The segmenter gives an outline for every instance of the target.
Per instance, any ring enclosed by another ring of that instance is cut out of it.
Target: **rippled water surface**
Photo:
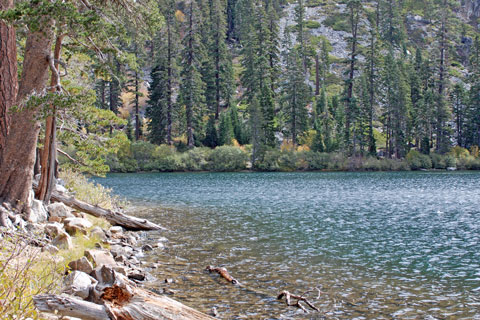
[[[154,271],[159,279],[172,278],[176,282],[169,284],[159,282],[153,285],[173,290],[175,298],[208,313],[215,306],[221,319],[439,319],[480,319],[480,174],[471,172],[341,173],[185,173],[163,174],[113,174],[97,180],[142,209],[137,214],[146,216],[168,228],[168,232],[148,235],[153,239],[163,236],[170,240],[165,249],[153,252],[149,259],[162,265]],[[318,300],[316,291],[306,294],[322,311],[305,314],[274,299],[281,289],[300,294],[319,287],[322,292]],[[225,266],[246,288],[236,287],[202,270],[209,264]]]

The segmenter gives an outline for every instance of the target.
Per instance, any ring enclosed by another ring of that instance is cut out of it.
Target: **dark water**
[[[149,260],[163,264],[155,272],[159,279],[174,278],[174,284],[156,283],[159,288],[166,287],[175,291],[174,297],[205,312],[215,306],[223,319],[480,319],[480,174],[471,172],[407,172],[403,173],[196,173],[154,174],[116,174],[97,180],[141,208],[139,215],[147,216],[171,230],[151,237],[165,236],[170,240],[165,249],[154,252]],[[306,294],[322,312],[305,314],[274,299],[282,289],[299,294],[320,287],[321,293],[319,300],[316,291]],[[250,290],[233,286],[203,270],[208,264],[224,266]]]

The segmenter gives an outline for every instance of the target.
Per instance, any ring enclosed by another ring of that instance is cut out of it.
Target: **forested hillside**
[[[339,152],[348,156],[378,156],[401,159],[413,148],[426,155],[432,152],[445,155],[454,145],[473,150],[480,142],[480,116],[478,104],[478,3],[469,1],[297,1],[291,2],[235,0],[226,1],[159,1],[159,12],[165,18],[157,31],[130,50],[136,55],[139,71],[134,71],[121,82],[97,80],[98,106],[116,111],[120,101],[116,87],[131,93],[122,100],[126,117],[135,127],[128,137],[157,144],[175,145],[180,151],[199,146],[246,145],[253,168],[270,168],[269,158],[279,157],[275,149]],[[118,65],[118,76],[125,76],[130,67]]]
[[[475,1],[435,0],[415,1],[406,0],[350,1],[316,0],[305,1],[203,0],[189,1],[161,0],[123,1],[108,3],[37,1],[33,3],[2,0],[2,48],[13,49],[2,52],[2,81],[16,83],[17,68],[21,86],[2,87],[2,147],[4,164],[18,156],[8,152],[20,144],[31,166],[42,157],[43,178],[54,174],[56,153],[62,165],[97,174],[114,171],[236,170],[246,168],[262,170],[285,170],[348,169],[387,170],[454,167],[472,169],[479,168],[478,149],[480,142],[480,97],[479,93],[480,45],[478,34],[479,3]],[[48,59],[30,49],[35,41],[41,42]],[[17,95],[29,107],[24,110],[8,98]],[[31,65],[30,59],[44,61],[41,70]],[[5,141],[8,123],[15,123],[9,130],[11,147]],[[35,121],[31,133],[25,130],[29,125],[21,121]],[[42,185],[43,194],[48,190],[48,179]],[[39,133],[38,155],[34,154]],[[41,39],[28,40],[33,33]]]

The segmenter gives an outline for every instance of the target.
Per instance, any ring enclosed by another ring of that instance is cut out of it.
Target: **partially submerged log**
[[[207,266],[205,270],[209,271],[211,274],[211,272],[215,272],[217,273],[223,278],[229,282],[230,282],[233,284],[238,285],[240,284],[238,280],[232,277],[229,273],[226,268],[222,267],[215,267],[210,265],[208,266]]]
[[[69,316],[89,320],[97,319],[104,320],[157,320],[161,319],[168,320],[178,320],[182,319],[199,320],[211,320],[216,319],[167,297],[163,296],[147,291],[136,286],[126,278],[112,270],[111,268],[103,266],[97,273],[96,277],[99,282],[95,288],[91,290],[89,298],[92,302],[84,301],[74,297],[62,295],[39,295],[34,297],[34,303],[37,309],[43,312],[54,313],[64,316]]]
[[[166,229],[157,224],[153,223],[148,220],[127,215],[122,213],[109,210],[96,206],[87,203],[74,198],[74,197],[65,195],[55,191],[52,192],[51,200],[57,202],[61,202],[70,207],[77,210],[97,217],[106,219],[110,224],[121,226],[125,229],[134,231],[141,230],[166,230]]]

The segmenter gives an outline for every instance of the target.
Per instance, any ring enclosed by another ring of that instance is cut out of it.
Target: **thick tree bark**
[[[40,125],[38,119],[38,108],[34,106],[26,107],[26,103],[30,95],[40,95],[44,93],[49,67],[49,58],[51,53],[52,37],[52,21],[41,21],[41,27],[35,32],[30,32],[27,36],[22,75],[16,104],[20,106],[20,110],[12,113],[9,131],[5,144],[5,148],[0,159],[0,203],[7,202],[19,211],[28,212],[29,208],[28,197],[32,182],[33,171],[36,155],[36,147]]]
[[[56,107],[51,104],[51,115],[47,116],[46,123],[44,145],[41,157],[41,176],[36,194],[37,198],[47,203],[50,201],[51,194],[55,183],[53,182],[56,170],[56,160],[57,156],[56,149]],[[54,59],[53,66],[57,72],[52,72],[50,86],[53,93],[61,88],[57,88],[57,83],[59,83],[59,65],[60,55],[63,37],[62,35],[56,37],[56,42],[54,52]]]
[[[14,105],[18,89],[16,50],[16,35],[14,27],[5,23],[5,22],[0,21],[0,160],[5,146],[9,123],[9,109]],[[0,11],[6,10],[13,7],[13,0],[0,0]]]

